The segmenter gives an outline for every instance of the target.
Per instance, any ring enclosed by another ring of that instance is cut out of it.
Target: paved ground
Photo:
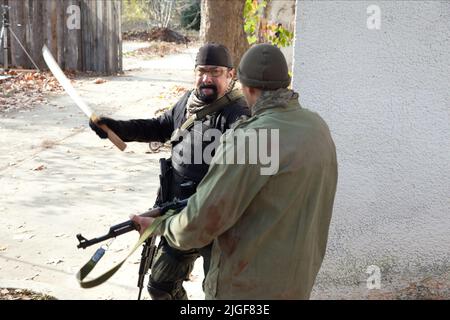
[[[46,293],[61,299],[137,299],[136,285],[140,254],[140,250],[133,255],[117,274],[104,285],[91,289],[81,289],[75,279],[75,273],[91,256],[98,246],[94,246],[85,250],[77,249],[76,234],[81,233],[87,237],[95,237],[106,233],[109,226],[127,220],[129,214],[142,212],[152,205],[158,185],[158,158],[168,155],[164,153],[149,153],[148,144],[129,143],[125,152],[121,152],[108,141],[99,139],[88,127],[88,120],[66,95],[51,97],[49,104],[26,111],[0,114],[0,288],[25,288]],[[151,117],[155,111],[176,101],[177,95],[173,93],[183,87],[190,88],[193,80],[193,66],[196,49],[188,48],[186,53],[143,62],[129,57],[124,62],[125,75],[113,77],[105,77],[106,83],[94,84],[92,78],[77,79],[75,86],[80,94],[97,113],[120,119]],[[117,238],[99,265],[97,275],[107,267],[121,260],[138,238],[138,233],[132,232]],[[196,264],[192,279],[186,286],[190,298],[203,299],[201,288],[202,275],[200,258]],[[144,297],[150,299],[146,291]]]

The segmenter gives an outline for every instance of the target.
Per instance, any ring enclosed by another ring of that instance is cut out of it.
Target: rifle
[[[76,248],[82,248],[84,249],[95,244],[118,236],[123,234],[137,229],[134,223],[130,220],[110,227],[109,232],[101,237],[95,238],[89,240],[84,237],[80,234],[76,236],[79,242]],[[163,215],[169,210],[179,210],[186,206],[188,199],[181,200],[175,199],[173,201],[164,203],[161,206],[155,207],[147,211],[140,215],[144,217],[155,217]]]
[[[84,249],[95,244],[118,236],[137,229],[135,224],[130,220],[110,227],[109,232],[101,237],[95,238],[88,240],[80,234],[76,236],[79,242],[76,248],[82,248]],[[151,236],[144,242],[139,269],[139,274],[137,286],[139,289],[138,301],[140,299],[143,287],[144,278],[152,264],[154,255],[156,251],[155,241],[157,236]],[[163,215],[169,210],[176,210],[178,211],[187,205],[188,199],[181,200],[175,199],[173,201],[164,203],[161,205],[153,208],[140,215],[146,217],[155,217]],[[94,256],[97,256],[95,264],[103,255],[106,249],[100,248]]]
[[[156,249],[155,243],[156,237],[152,236],[145,241],[143,245],[143,249],[141,255],[140,265],[139,269],[137,286],[139,289],[138,300],[140,300],[145,276],[152,265],[154,256]]]

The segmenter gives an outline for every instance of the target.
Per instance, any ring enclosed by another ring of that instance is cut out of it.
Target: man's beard
[[[201,84],[197,90],[197,97],[202,101],[207,104],[211,103],[217,99],[218,95],[217,87],[213,84],[207,85],[209,84]],[[214,92],[211,94],[205,95],[202,90],[203,89],[210,89]]]

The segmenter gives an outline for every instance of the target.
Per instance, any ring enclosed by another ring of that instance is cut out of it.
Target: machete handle
[[[96,115],[91,115],[91,120],[99,127],[104,131],[106,132],[109,140],[118,148],[122,151],[124,151],[125,150],[127,146],[119,136],[106,125],[104,124],[97,124],[98,118]]]
[[[107,133],[108,137],[109,140],[122,151],[124,151],[125,150],[127,146],[118,135],[113,132],[109,127],[103,124],[98,126]]]

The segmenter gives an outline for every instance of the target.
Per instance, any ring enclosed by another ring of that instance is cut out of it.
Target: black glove
[[[96,124],[100,125],[104,124],[114,131],[113,128],[117,127],[116,122],[117,124],[117,121],[113,119],[105,117],[99,117]],[[92,130],[96,132],[96,133],[100,138],[105,139],[108,137],[106,132],[103,130],[98,126],[90,119],[89,121],[89,125]]]

